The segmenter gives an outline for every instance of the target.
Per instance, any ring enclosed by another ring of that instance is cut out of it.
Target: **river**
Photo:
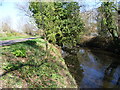
[[[120,56],[115,54],[98,49],[79,48],[78,50],[78,48],[74,50],[71,50],[72,53],[70,53],[63,51],[62,54],[66,64],[69,70],[69,71],[76,81],[77,85],[81,88],[120,88]]]

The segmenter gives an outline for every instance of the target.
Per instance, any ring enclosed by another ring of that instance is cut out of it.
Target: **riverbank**
[[[78,45],[81,47],[95,48],[97,48],[111,52],[112,52],[116,54],[120,54],[120,45],[116,45],[113,40],[112,38],[108,37],[94,37],[87,40],[86,38],[86,40],[82,40],[82,43]],[[120,43],[120,40],[119,41]]]
[[[66,65],[64,60],[61,55],[60,50],[58,49],[53,45],[48,43],[48,48],[46,52],[45,44],[46,46],[46,41],[43,41],[45,40],[38,38],[40,39],[36,39],[23,42],[14,44],[9,46],[0,47],[1,51],[0,64],[1,62],[0,69],[0,88],[76,88],[77,86],[77,85],[74,79],[70,73]]]

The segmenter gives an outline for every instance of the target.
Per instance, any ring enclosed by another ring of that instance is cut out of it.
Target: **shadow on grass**
[[[31,47],[38,48],[38,47],[41,47],[37,45],[37,42],[39,42],[39,43],[44,43],[41,40],[27,40],[28,41],[18,42],[11,45],[25,44],[25,45],[31,46]],[[44,42],[45,43],[45,42]]]
[[[30,41],[21,42],[21,44],[24,44],[30,46],[34,48],[38,48],[40,46],[36,45],[38,43],[36,41],[28,40]]]
[[[43,62],[39,65],[37,65],[26,63],[25,64],[23,63],[18,62],[17,64],[9,64],[11,65],[7,67],[11,67],[10,66],[12,67],[8,69],[7,68],[5,69],[6,71],[2,74],[0,76],[1,77],[5,75],[6,75],[6,74],[19,69],[25,66],[35,67],[33,68],[39,67],[45,63],[45,61]]]

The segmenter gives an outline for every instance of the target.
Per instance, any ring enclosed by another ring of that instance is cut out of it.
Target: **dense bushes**
[[[79,14],[80,14],[80,7],[77,2],[30,2],[30,4],[29,8],[32,13],[36,23],[39,29],[43,29],[45,34],[48,41],[54,44],[57,44],[61,46],[63,45],[68,46],[74,46],[78,43],[81,32],[84,30],[84,25]]]

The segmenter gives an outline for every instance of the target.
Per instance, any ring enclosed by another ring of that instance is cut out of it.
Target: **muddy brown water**
[[[120,88],[120,56],[115,54],[98,49],[79,48],[72,51],[70,51],[76,54],[73,54],[63,51],[62,54],[65,60],[65,62],[69,70],[69,71],[73,77],[76,81],[77,85],[81,88]]]

